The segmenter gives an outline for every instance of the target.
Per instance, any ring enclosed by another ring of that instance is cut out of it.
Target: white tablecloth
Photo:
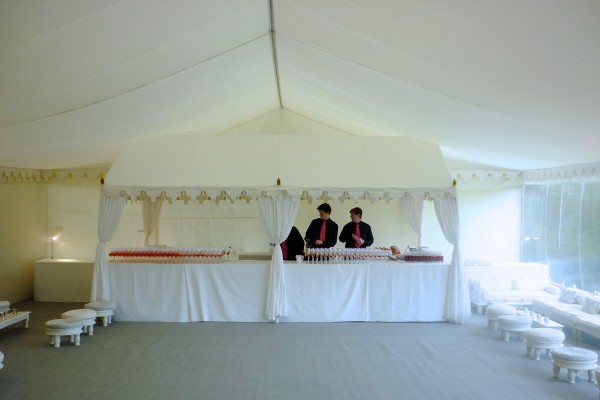
[[[299,264],[285,262],[284,272],[287,295],[287,316],[280,321],[299,322],[377,321],[401,322],[416,321],[443,321],[448,278],[449,264],[402,263],[393,262],[374,264]],[[129,321],[158,321],[173,322],[218,321],[258,322],[267,321],[265,314],[269,263],[257,261],[240,261],[221,264],[109,264],[109,276],[111,300],[118,302],[114,320]]]
[[[42,302],[89,302],[91,290],[93,269],[93,261],[84,260],[62,259],[42,259],[34,262],[34,300]]]

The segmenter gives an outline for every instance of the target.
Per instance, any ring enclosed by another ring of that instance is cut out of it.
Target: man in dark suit
[[[317,207],[320,217],[316,219],[312,220],[306,232],[305,239],[308,247],[327,248],[334,247],[337,242],[338,225],[330,219],[331,207],[328,203],[323,203]]]
[[[284,260],[296,260],[296,255],[304,255],[304,247],[305,243],[298,229],[293,225],[290,233],[285,241],[281,243],[281,246]]]
[[[345,248],[365,248],[373,244],[374,239],[370,225],[367,224],[362,221],[362,209],[356,207],[350,210],[350,215],[351,221],[343,227],[342,231],[339,237],[340,241],[345,243]]]

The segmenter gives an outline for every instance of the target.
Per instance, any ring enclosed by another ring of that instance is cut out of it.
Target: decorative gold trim
[[[108,172],[108,168],[92,168],[72,169],[64,170],[60,169],[52,170],[43,170],[27,169],[0,167],[0,183],[28,183],[45,182],[82,183],[88,183],[93,182],[100,183]]]

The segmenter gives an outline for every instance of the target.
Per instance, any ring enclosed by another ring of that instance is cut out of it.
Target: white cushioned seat
[[[95,310],[97,314],[97,317],[102,318],[102,322],[104,327],[108,326],[108,324],[112,323],[112,317],[116,308],[116,303],[112,301],[107,300],[105,301],[101,301],[91,302],[84,305],[84,308],[89,309]]]
[[[499,316],[508,315],[514,315],[517,313],[517,309],[514,307],[506,304],[500,303],[494,303],[486,307],[485,314],[486,318],[488,322],[488,327],[489,327],[495,330],[498,328],[497,319]]]
[[[62,319],[54,319],[46,322],[45,325],[45,334],[50,336],[50,344],[57,348],[60,347],[61,340],[61,336],[69,336],[71,342],[78,346],[80,345],[80,335],[83,329],[83,323],[80,321],[69,321]]]
[[[525,331],[531,329],[532,320],[528,317],[521,315],[502,315],[497,317],[498,330],[500,329],[502,338],[506,341],[510,341],[510,332],[516,332],[521,334]]]
[[[68,311],[61,314],[61,318],[68,321],[81,322],[83,326],[83,332],[88,334],[89,336],[93,336],[93,328],[97,315],[96,311],[89,309],[77,309]]]
[[[0,312],[8,312],[10,308],[10,302],[6,301],[0,301]]]
[[[567,379],[568,383],[574,383],[579,370],[584,370],[588,372],[588,380],[591,382],[596,382],[595,371],[597,367],[597,353],[593,351],[575,347],[565,347],[551,350],[553,369],[553,377],[558,379],[560,372],[560,368],[564,368],[568,370]]]
[[[524,338],[526,346],[526,354],[536,360],[539,360],[543,349],[548,356],[550,354],[550,350],[553,349],[563,347],[563,344],[565,337],[564,333],[555,329],[549,328],[534,328],[536,329],[531,329],[524,332]]]

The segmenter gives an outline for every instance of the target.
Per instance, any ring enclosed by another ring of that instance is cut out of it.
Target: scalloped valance
[[[263,195],[274,196],[281,194],[293,196],[309,202],[350,201],[368,200],[373,203],[379,201],[389,202],[398,200],[402,197],[407,195],[426,200],[432,200],[443,197],[448,194],[455,198],[456,192],[455,187],[441,188],[347,188],[343,189],[335,188],[319,188],[271,187],[162,187],[142,187],[134,186],[126,187],[110,186],[106,185],[103,190],[111,197],[115,197],[124,194],[129,201],[140,201],[146,196],[153,200],[160,199],[170,201],[197,202],[202,203],[206,201],[228,201],[232,202],[241,201],[249,202]]]

